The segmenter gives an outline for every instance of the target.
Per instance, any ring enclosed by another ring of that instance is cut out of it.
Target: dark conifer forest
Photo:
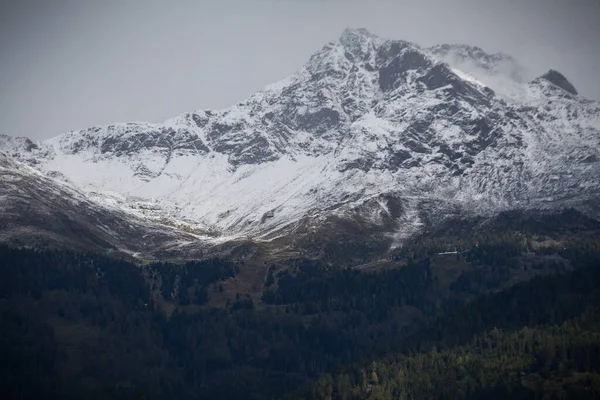
[[[600,235],[595,223],[572,226],[558,219],[535,224],[501,225],[479,232],[466,229],[423,237],[368,265],[346,265],[299,257],[270,260],[263,258],[215,258],[177,263],[134,263],[101,255],[63,250],[0,246],[0,399],[199,399],[419,399],[593,399],[600,398]],[[260,291],[251,290],[247,283],[248,270],[260,275]]]

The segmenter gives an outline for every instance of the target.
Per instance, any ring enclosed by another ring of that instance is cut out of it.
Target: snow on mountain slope
[[[307,224],[317,224],[330,216],[359,219],[375,226],[384,226],[390,237],[403,238],[421,228],[424,222],[455,212],[487,215],[514,208],[558,208],[571,206],[598,211],[594,201],[600,193],[600,105],[576,95],[565,78],[552,72],[530,82],[523,82],[516,61],[505,55],[489,55],[476,47],[443,45],[428,49],[404,41],[384,40],[362,29],[346,30],[337,41],[327,44],[292,76],[272,85],[228,109],[216,111],[204,110],[183,114],[159,124],[125,123],[74,131],[39,143],[21,138],[0,137],[0,150],[60,179],[68,180],[95,199],[138,217],[156,221],[167,218],[219,237],[221,241],[231,238],[272,238]],[[489,82],[511,82],[509,91],[500,92]],[[392,198],[402,203],[401,212],[389,213]]]
[[[19,245],[65,246],[82,250],[118,251],[132,255],[137,254],[161,256],[173,251],[179,252],[187,244],[196,242],[202,237],[201,233],[186,233],[176,227],[151,222],[122,211],[118,208],[96,202],[86,193],[82,192],[68,184],[47,176],[37,170],[0,153],[0,233],[0,242],[7,242]]]
[[[523,84],[527,82],[526,73],[525,68],[509,55],[502,53],[489,54],[479,47],[462,44],[444,44],[431,47],[425,50],[435,58],[448,63],[459,70],[472,76],[473,77],[482,81],[500,95],[513,99],[517,98],[522,94]]]

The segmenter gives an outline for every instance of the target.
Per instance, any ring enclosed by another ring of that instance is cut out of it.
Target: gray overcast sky
[[[536,76],[551,68],[562,71],[585,97],[600,99],[600,0],[449,0],[389,1],[315,0],[173,1],[133,0],[0,0],[0,133],[37,138],[44,138],[93,125],[136,120],[158,122],[183,112],[206,108],[219,109],[234,104],[265,85],[291,74],[326,43],[337,38],[345,27],[364,27],[383,37],[413,41],[422,45],[442,43],[464,43],[478,45],[491,52],[503,51],[514,56]]]

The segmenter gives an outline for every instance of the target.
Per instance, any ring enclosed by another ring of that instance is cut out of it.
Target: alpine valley
[[[405,41],[382,39],[363,29],[346,29],[338,40],[317,51],[295,74],[260,91],[228,109],[191,111],[159,124],[133,122],[94,127],[37,142],[24,138],[0,137],[0,151],[14,160],[2,165],[3,215],[22,222],[3,225],[2,240],[28,241],[35,213],[46,215],[53,212],[22,201],[23,191],[36,190],[47,205],[54,200],[42,193],[61,189],[61,201],[86,202],[76,213],[98,232],[88,232],[122,251],[142,257],[189,256],[241,242],[268,245],[271,252],[323,254],[323,246],[314,247],[315,240],[339,247],[342,243],[361,242],[360,249],[346,261],[356,263],[385,253],[413,236],[455,218],[492,217],[506,210],[559,210],[572,207],[597,217],[600,191],[600,103],[582,98],[564,76],[553,70],[531,81],[524,81],[522,70],[514,59],[504,54],[488,54],[479,48],[463,45],[441,45],[426,49]],[[92,208],[103,218],[138,227],[130,236],[107,223],[97,223]],[[47,239],[60,243],[64,234],[57,227]],[[157,233],[168,236],[169,240],[151,240]]]

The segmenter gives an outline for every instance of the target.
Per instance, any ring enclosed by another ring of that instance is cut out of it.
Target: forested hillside
[[[568,391],[567,386],[592,390],[596,365],[590,357],[596,349],[597,308],[600,304],[599,266],[600,242],[595,226],[580,225],[554,230],[554,236],[537,226],[530,229],[501,226],[484,232],[457,233],[416,241],[392,254],[388,259],[352,268],[302,258],[271,260],[250,257],[233,261],[215,258],[178,264],[168,263],[134,264],[102,256],[59,250],[21,249],[0,246],[0,323],[0,397],[9,399],[50,398],[130,399],[213,398],[272,399],[291,393],[300,398],[361,398],[380,395],[384,398],[455,398],[485,396],[491,393],[523,393],[550,384]],[[261,288],[256,293],[246,279],[257,273]],[[540,358],[548,343],[554,343],[551,361]],[[513,342],[524,334],[531,342],[525,348]]]
[[[350,368],[334,375],[326,374],[310,387],[288,398],[333,399],[413,399],[421,398],[436,399],[596,399],[600,397],[600,308],[590,307],[577,318],[568,320],[557,326],[537,326],[505,331],[496,328],[476,336],[464,345],[439,349],[434,343],[428,351],[390,356],[361,367]]]
[[[405,399],[420,398],[443,399],[551,399],[558,398],[595,399],[600,395],[600,265],[597,259],[590,259],[587,266],[570,273],[540,277],[470,303],[439,319],[402,342],[397,352],[347,367],[332,374],[325,374],[314,384],[296,392],[288,399]]]

